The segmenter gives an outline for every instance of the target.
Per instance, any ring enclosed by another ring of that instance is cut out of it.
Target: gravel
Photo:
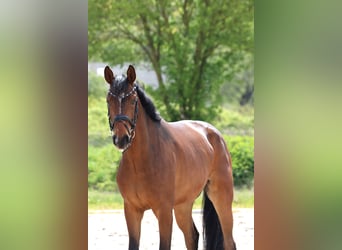
[[[128,235],[123,210],[106,210],[104,211],[90,211],[88,215],[88,250],[128,250]],[[233,234],[236,244],[238,250],[250,250],[254,249],[254,208],[240,208],[233,210],[234,224]],[[159,248],[159,241],[158,222],[151,210],[145,212],[142,223],[141,229],[140,250],[151,250]],[[185,244],[182,232],[178,227],[174,218],[173,222],[172,247],[173,250],[186,250]],[[197,228],[200,233],[199,250],[203,250],[202,233],[202,215],[200,210],[193,210],[193,218]]]

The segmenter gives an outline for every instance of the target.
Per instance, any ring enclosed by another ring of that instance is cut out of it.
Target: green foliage
[[[107,85],[104,81],[103,77],[99,76],[94,73],[90,72],[88,72],[88,96],[99,98],[104,97],[104,95],[106,88],[109,88],[105,85]]]
[[[254,175],[254,137],[244,136],[224,136],[230,152],[232,158],[234,185],[239,187],[243,186],[247,186],[249,187],[253,185]]]
[[[122,154],[118,152],[110,142],[108,145],[101,147],[88,146],[88,187],[96,190],[117,191],[116,178],[117,167],[119,163]],[[110,138],[107,139],[111,142]]]
[[[241,104],[241,100],[246,91],[253,89],[254,81],[254,62],[253,64],[254,59],[252,55],[248,54],[241,54],[239,62],[236,62],[233,68],[227,68],[224,73],[226,75],[226,79],[220,88],[220,92],[222,96],[223,103],[229,103],[237,105]],[[254,106],[253,94],[248,101],[249,106]]]
[[[115,181],[117,167],[119,164],[121,153],[114,148],[110,134],[108,124],[106,100],[105,99],[107,84],[103,80],[91,81],[89,85],[95,84],[99,85],[91,89],[97,91],[88,91],[88,169],[88,188],[104,191],[117,191],[116,179]],[[100,83],[105,88],[101,90]]]
[[[170,120],[190,119],[211,120],[217,115],[218,107],[223,99],[219,89],[223,83],[230,85],[238,86],[238,88],[224,88],[232,90],[238,89],[240,96],[246,82],[237,80],[236,74],[250,69],[253,61],[245,59],[253,57],[254,25],[254,0],[210,1],[158,1],[146,0],[133,2],[121,0],[89,0],[88,44],[89,59],[101,60],[112,64],[135,63],[148,60],[156,74],[159,86],[154,96],[165,108],[164,117]]]
[[[220,108],[219,115],[212,122],[213,125],[221,131],[221,133],[229,135],[241,135],[254,136],[254,108],[247,106],[243,108]]]

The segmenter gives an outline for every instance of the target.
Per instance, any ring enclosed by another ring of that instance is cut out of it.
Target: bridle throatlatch
[[[135,105],[133,118],[131,120],[128,116],[123,114],[119,114],[114,117],[114,121],[112,123],[109,115],[108,113],[109,124],[111,132],[113,132],[114,127],[117,122],[123,122],[123,124],[127,130],[129,134],[129,142],[125,148],[124,147],[123,153],[128,149],[131,144],[133,139],[135,136],[135,130],[138,114],[138,95],[135,100]],[[109,92],[108,92],[110,95],[119,99],[120,107],[122,103],[122,100],[130,96],[136,92],[137,86],[135,84],[131,91],[126,94],[117,95],[109,90]],[[128,122],[130,126],[130,129],[127,124]],[[120,113],[121,111],[121,106],[120,108]]]

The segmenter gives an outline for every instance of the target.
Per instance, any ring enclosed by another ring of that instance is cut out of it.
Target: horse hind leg
[[[199,233],[193,221],[192,216],[192,210],[193,202],[189,202],[191,203],[183,203],[175,206],[174,208],[175,216],[177,224],[182,231],[184,235],[185,243],[188,250],[197,250],[198,248]]]
[[[233,231],[233,217],[232,210],[233,192],[233,188],[232,181],[231,182],[228,180],[233,178],[229,178],[224,181],[221,182],[223,176],[219,176],[216,181],[215,178],[211,179],[206,188],[206,192],[209,198],[213,205],[219,219],[220,224],[223,236],[224,250],[236,250],[236,246],[232,235]]]

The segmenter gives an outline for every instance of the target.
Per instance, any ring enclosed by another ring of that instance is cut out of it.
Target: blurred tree
[[[253,56],[245,54],[244,59],[239,62],[236,61],[232,70],[228,72],[228,76],[225,81],[221,87],[220,92],[223,98],[223,102],[238,105],[249,105],[253,106],[254,102],[254,71]]]
[[[210,120],[215,116],[221,100],[219,92],[222,84],[231,80],[236,72],[240,72],[246,70],[246,62],[250,65],[253,61],[244,59],[253,55],[254,31],[254,0],[232,0],[228,1],[218,0],[195,0],[171,1],[161,0],[157,1],[147,0],[136,1],[118,0],[89,0],[89,15],[88,34],[89,46],[88,51],[90,60],[102,60],[112,64],[135,63],[142,61],[149,61],[157,77],[159,87],[154,94],[156,101],[165,105],[165,115],[169,120],[188,119],[197,119]]]

